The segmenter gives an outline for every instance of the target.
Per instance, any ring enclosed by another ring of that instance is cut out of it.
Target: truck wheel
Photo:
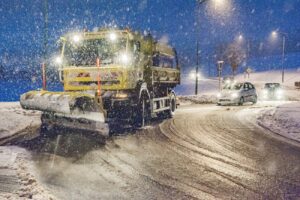
[[[135,125],[138,127],[144,127],[150,119],[150,108],[148,98],[145,96],[143,96],[140,100],[137,111],[138,112],[136,116]]]
[[[170,99],[170,108],[171,109],[167,110],[167,114],[168,118],[172,118],[175,114],[176,106],[176,98],[174,94],[172,92]]]

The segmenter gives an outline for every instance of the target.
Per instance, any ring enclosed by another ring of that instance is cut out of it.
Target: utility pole
[[[221,85],[222,87],[221,82],[222,69],[223,67],[224,61],[218,61],[217,64],[218,73],[219,83],[219,90],[220,92],[222,88]]]
[[[280,31],[273,31],[271,34],[272,37],[275,38],[279,35],[282,37],[282,64],[281,62],[282,66],[282,83],[284,83],[284,79],[285,71],[284,73],[285,68],[284,66],[285,54],[286,36],[287,38],[288,34]]]
[[[45,62],[47,58],[48,54],[48,0],[44,0],[44,28],[43,45],[43,62]]]
[[[199,94],[198,93],[198,80],[199,66],[200,60],[199,62],[200,57],[199,52],[199,41],[198,37],[200,36],[200,5],[207,1],[208,0],[197,0],[196,13],[196,21],[198,25],[196,29],[196,46],[197,44],[196,51],[197,49],[196,56],[196,68],[195,72],[196,70],[195,79],[195,95]]]
[[[196,57],[196,67],[195,82],[195,95],[199,94],[198,93],[198,78],[199,64],[199,43],[197,38],[197,45],[196,50],[197,48]]]
[[[284,65],[285,51],[285,47],[286,37],[283,33],[283,38],[282,53],[282,83],[284,83]]]
[[[44,25],[43,42],[43,60],[41,65],[42,71],[42,80],[43,90],[46,90],[46,82],[47,84],[46,77],[46,67],[47,63],[48,47],[48,0],[44,0],[44,11],[43,15],[44,19]]]

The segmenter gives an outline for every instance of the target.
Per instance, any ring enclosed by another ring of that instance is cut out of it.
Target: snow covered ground
[[[56,199],[50,195],[46,188],[42,187],[40,183],[40,175],[33,162],[32,154],[27,150],[14,146],[0,146],[0,199]],[[262,110],[257,119],[260,125],[276,133],[300,142],[300,102],[284,101],[286,102],[267,102],[266,105],[262,101],[253,107],[249,107],[250,110],[255,107]],[[20,135],[25,135],[29,133],[37,133],[40,126],[40,113],[35,111],[26,111],[21,108],[18,102],[8,102],[4,103],[0,103],[0,145],[6,144],[11,137],[20,137]],[[215,103],[217,91],[218,81],[214,79],[200,80],[199,89],[199,95],[183,95],[186,94],[192,94],[194,90],[193,82],[189,82],[182,85],[182,89],[187,88],[181,97],[181,102],[186,103],[190,101],[193,103]],[[277,70],[273,72],[266,72],[256,73],[251,75],[249,81],[254,83],[259,91],[265,82],[280,82],[281,76]],[[295,100],[300,99],[300,92],[294,88],[294,83],[300,76],[300,72],[286,72],[286,83],[283,85],[288,92],[288,99]],[[244,75],[238,75],[237,78],[240,81],[244,81]],[[193,105],[191,108],[194,109]]]
[[[9,199],[13,200],[20,199],[32,199],[41,200],[54,199],[45,189],[41,187],[37,179],[36,170],[34,167],[30,153],[26,150],[22,148],[14,146],[0,146],[0,199]],[[28,136],[28,133],[36,133],[40,126],[40,113],[33,111],[26,111],[21,108],[18,102],[2,102],[0,105],[0,145],[7,144],[12,138],[22,136],[20,135]]]
[[[300,103],[298,102],[292,102],[294,103],[285,104],[278,106],[275,108],[264,110],[258,118],[258,124],[265,128],[266,128],[274,132],[283,136],[297,141],[300,142]]]
[[[33,111],[23,110],[20,105],[19,102],[2,102],[0,105],[0,145],[4,143],[6,138],[12,137],[16,134],[22,134],[22,132],[30,131],[30,130],[39,128],[40,126],[40,113],[36,111]]]
[[[56,198],[49,194],[47,190],[42,187],[36,177],[37,176],[36,169],[33,164],[32,159],[30,153],[26,150],[22,148],[14,146],[0,146],[0,199],[16,200],[18,199],[23,200],[27,199],[42,200],[52,200]]]

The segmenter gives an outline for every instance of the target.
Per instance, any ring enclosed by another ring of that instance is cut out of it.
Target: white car
[[[231,105],[233,104],[242,105],[247,102],[252,102],[254,105],[257,101],[257,93],[255,88],[254,85],[248,82],[243,82],[245,83],[236,83],[226,84],[218,95],[218,105]]]

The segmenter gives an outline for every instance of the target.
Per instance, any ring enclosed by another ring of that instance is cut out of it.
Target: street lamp
[[[238,37],[238,41],[241,42],[243,41],[243,35],[241,33]]]
[[[204,2],[211,1],[216,4],[214,5],[217,6],[223,6],[224,2],[224,0],[196,0],[197,4],[197,13],[199,12],[200,6],[200,5],[204,3]],[[196,43],[196,50],[197,48],[196,56],[196,74],[198,74],[199,68],[199,62],[200,64],[199,59],[200,58],[199,51],[199,42],[198,37],[197,38]],[[198,93],[198,76],[196,76],[195,83],[195,95],[199,94]],[[200,34],[199,33],[199,27],[197,30],[197,36]],[[197,14],[196,17],[197,15],[197,20],[199,20],[199,18]]]
[[[198,76],[197,76],[199,69],[199,57],[200,59],[199,50],[199,44],[198,37],[197,37],[199,34],[199,29],[197,29],[196,44],[196,67],[195,72],[196,70],[195,74],[196,72],[195,81],[195,95],[199,94],[198,93]],[[199,12],[200,5],[207,1],[208,0],[197,0],[198,5],[197,9],[197,13]],[[197,20],[199,20],[198,17],[199,19],[198,15],[195,16],[197,16]]]
[[[282,83],[284,83],[284,69],[285,71],[284,66],[285,50],[286,41],[287,33],[282,32],[278,31],[272,31],[271,35],[273,39],[274,38],[277,38],[278,35],[282,36]]]

